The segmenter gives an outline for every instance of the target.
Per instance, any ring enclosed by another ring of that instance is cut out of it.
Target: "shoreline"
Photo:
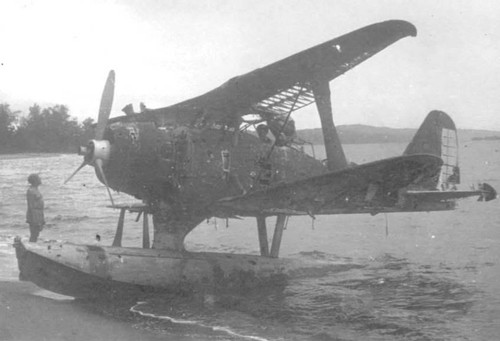
[[[165,340],[165,336],[155,335],[151,332],[134,328],[125,322],[118,321],[111,318],[90,312],[80,306],[71,298],[54,299],[38,295],[41,290],[34,284],[27,282],[2,280],[0,284],[0,340],[72,340],[76,341],[99,340],[109,340],[132,341],[139,340],[150,341]]]
[[[35,158],[33,157],[41,158],[54,157],[67,154],[69,155],[71,153],[66,153],[48,152],[46,153],[42,152],[38,153],[30,152],[21,152],[17,153],[6,153],[4,154],[0,153],[0,160],[22,159],[27,158]]]

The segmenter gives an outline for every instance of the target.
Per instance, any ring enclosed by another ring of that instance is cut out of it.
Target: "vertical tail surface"
[[[443,163],[439,177],[424,185],[425,189],[435,189],[442,190],[453,189],[456,184],[460,183],[460,175],[458,155],[458,139],[456,127],[452,119],[445,113],[441,111],[434,110],[429,113],[403,154],[405,155],[420,154],[430,154],[442,158]]]

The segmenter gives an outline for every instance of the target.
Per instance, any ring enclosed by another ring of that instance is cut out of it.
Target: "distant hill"
[[[378,127],[357,124],[355,125],[341,125],[337,127],[340,137],[342,143],[349,144],[387,143],[409,143],[413,137],[417,130],[408,128],[402,129]],[[500,137],[500,131],[462,129],[458,129],[459,141],[464,142],[475,140],[481,140],[485,139],[489,140],[496,139],[493,137]],[[314,144],[323,144],[323,140],[321,128],[315,128],[313,129],[305,129],[296,131],[298,136],[303,139]]]

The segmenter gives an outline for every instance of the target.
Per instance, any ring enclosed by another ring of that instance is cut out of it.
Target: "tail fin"
[[[460,173],[458,155],[458,139],[456,127],[452,119],[446,113],[435,110],[430,112],[422,124],[411,142],[405,150],[404,155],[421,154],[430,154],[442,158],[443,162],[439,178],[433,179],[432,183],[425,184],[425,189],[435,189],[444,190],[454,188],[456,184],[460,184]]]

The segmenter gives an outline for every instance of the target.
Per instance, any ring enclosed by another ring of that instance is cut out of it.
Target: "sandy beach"
[[[36,293],[41,290],[32,283],[11,281],[0,281],[0,341],[11,340],[15,341],[44,340],[50,341],[59,340],[85,341],[90,340],[119,340],[123,341],[148,340],[165,340],[164,336],[155,335],[144,330],[136,330],[129,324],[98,315],[88,311],[71,300],[56,300],[40,296]]]

